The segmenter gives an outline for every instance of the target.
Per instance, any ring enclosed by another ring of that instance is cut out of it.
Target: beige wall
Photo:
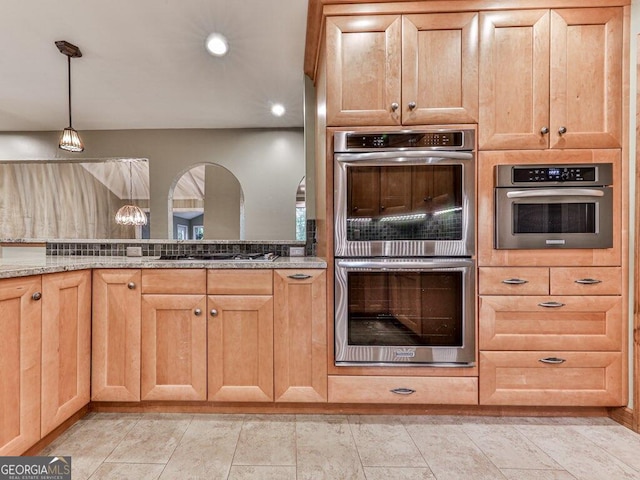
[[[305,173],[304,129],[294,129],[231,129],[209,130],[204,129],[80,131],[86,148],[82,154],[70,154],[57,148],[59,132],[0,132],[0,160],[20,160],[77,158],[105,158],[124,157],[149,159],[150,182],[151,238],[168,238],[170,217],[168,194],[171,185],[179,175],[195,164],[216,163],[228,169],[238,180],[244,195],[245,221],[245,240],[295,240],[295,196],[298,185]]]

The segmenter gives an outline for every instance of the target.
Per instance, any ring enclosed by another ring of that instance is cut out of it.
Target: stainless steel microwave
[[[611,248],[613,244],[613,209],[612,164],[518,165],[500,165],[496,167],[495,210],[495,249],[604,248]]]

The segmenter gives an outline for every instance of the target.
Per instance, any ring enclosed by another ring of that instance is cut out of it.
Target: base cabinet
[[[0,362],[0,456],[19,455],[40,440],[40,404],[41,360],[41,302],[36,300],[41,290],[41,276],[0,280],[0,326],[4,340]]]
[[[92,401],[140,401],[140,346],[141,324],[141,297],[140,292],[141,270],[120,269],[93,270],[92,341],[92,362],[91,395]]]
[[[91,322],[91,274],[89,270],[78,271],[50,274],[42,276],[42,370],[41,393],[42,402],[41,421],[41,436],[45,436],[76,412],[90,402]]]
[[[327,402],[327,323],[326,300],[326,270],[282,270],[274,270],[274,381],[276,402]]]

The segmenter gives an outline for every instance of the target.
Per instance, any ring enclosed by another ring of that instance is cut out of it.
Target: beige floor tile
[[[297,415],[296,420],[296,444],[297,450],[298,480],[319,480],[324,479],[365,480],[364,474],[356,446],[346,416],[310,415]]]
[[[235,455],[233,461],[233,465],[274,465],[283,466],[296,464],[295,429],[295,415],[256,415],[247,418],[244,422],[240,434]]]
[[[160,478],[164,480],[185,479],[196,480],[225,479],[229,473],[244,417],[240,415],[196,415],[192,420],[170,459]]]
[[[626,480],[640,480],[640,474],[611,455],[570,426],[542,426],[530,425],[517,427],[525,436],[551,457],[564,469],[580,480],[601,480],[605,479]]]
[[[617,424],[614,426],[578,426],[573,428],[592,442],[610,454],[636,470],[640,472],[640,434],[636,433],[629,429]]]
[[[530,469],[560,469],[558,464],[521,434],[513,425],[488,425],[464,424],[463,430],[485,454],[491,462],[501,469],[509,468]]]
[[[116,463],[166,463],[175,449],[192,420],[193,415],[153,414],[144,417],[139,420],[105,461]]]
[[[154,480],[158,479],[164,466],[160,464],[143,464],[121,463],[103,463],[90,478],[90,480]]]
[[[431,470],[438,480],[458,480],[462,479],[485,480],[494,480],[505,478],[497,468],[484,454],[464,431],[462,425],[429,424],[424,422],[422,424],[404,425],[415,442]]]
[[[503,475],[509,480],[576,480],[576,477],[563,470],[534,470],[512,469],[502,469]]]
[[[435,477],[429,468],[414,468],[392,467],[366,467],[364,468],[367,480],[387,480],[391,479],[396,480],[435,480]]]
[[[296,466],[241,466],[237,465],[232,467],[227,480],[296,480]]]
[[[74,480],[86,480],[95,471],[140,419],[140,415],[114,414],[90,414],[79,421],[71,428],[53,442],[39,454],[44,456],[53,455],[70,455],[72,459],[72,475]]]

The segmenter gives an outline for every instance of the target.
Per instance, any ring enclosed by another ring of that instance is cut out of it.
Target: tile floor
[[[77,423],[43,451],[41,455],[72,455],[72,480],[132,479],[137,480],[234,479],[285,480],[320,479],[343,480],[355,479],[370,480],[484,480],[504,479],[525,480],[613,480],[640,479],[640,436],[607,418],[526,418],[504,417],[312,415],[124,414],[92,413]]]

